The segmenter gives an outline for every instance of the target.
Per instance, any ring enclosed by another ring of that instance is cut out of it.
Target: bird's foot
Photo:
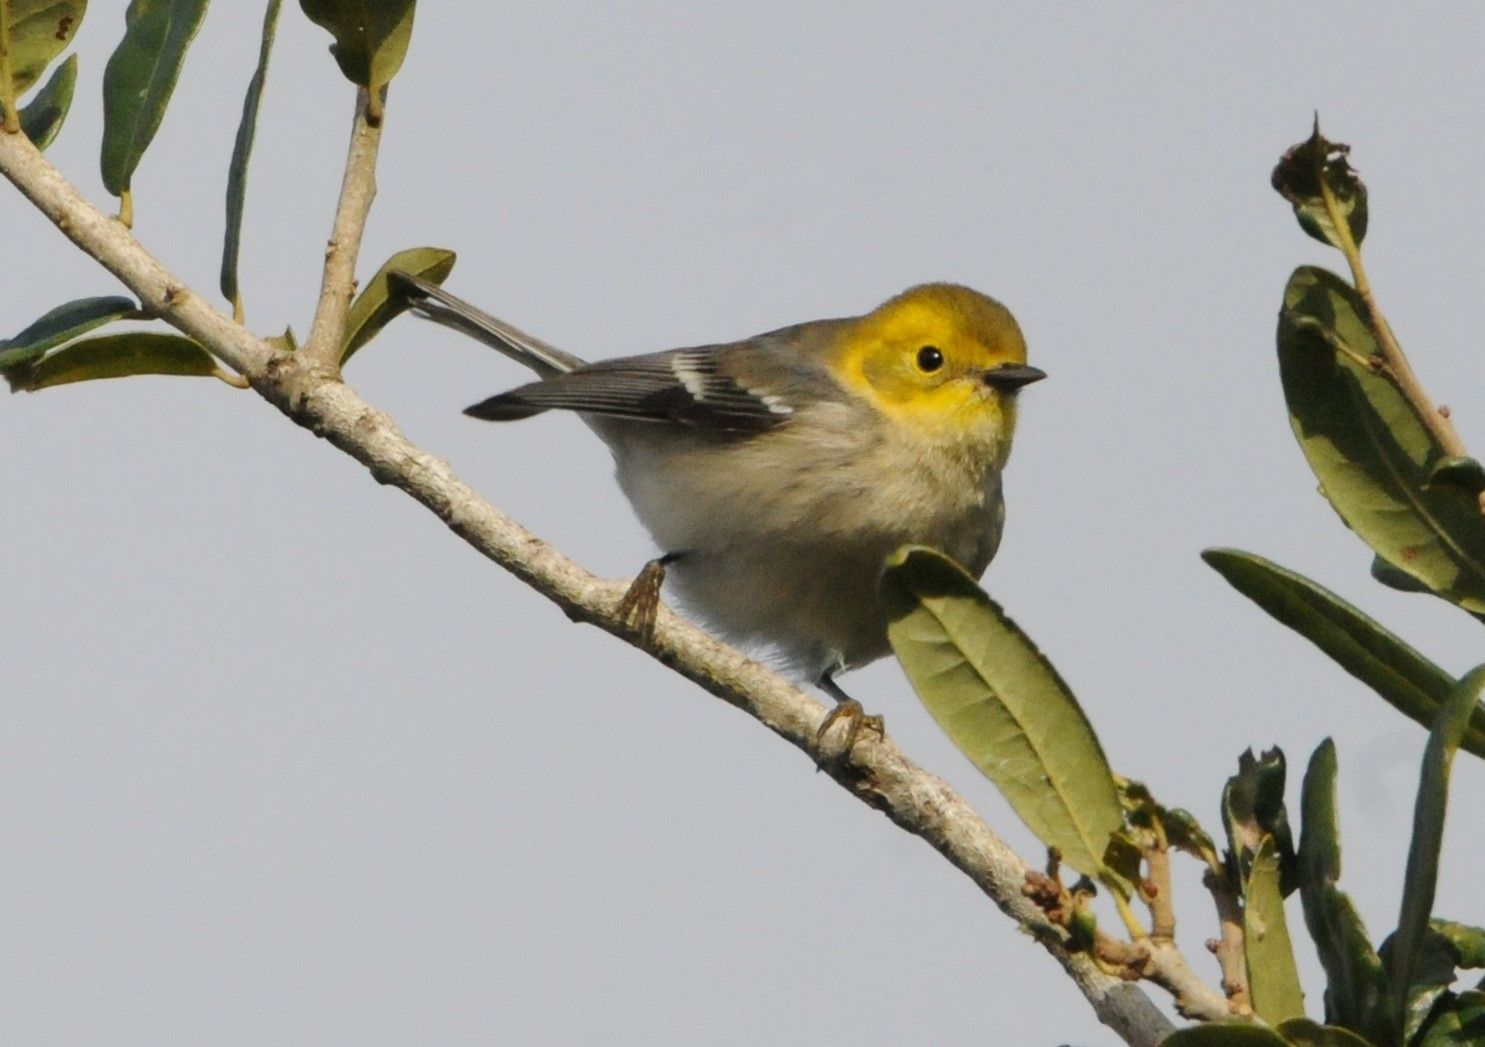
[[[848,758],[862,730],[872,731],[880,737],[885,737],[884,718],[880,715],[866,713],[863,706],[854,699],[847,697],[838,700],[836,705],[823,718],[815,734],[815,747],[817,754],[822,752],[824,739],[837,722],[844,722],[844,740],[838,758]]]
[[[660,602],[660,591],[666,576],[666,566],[676,558],[676,554],[668,554],[648,562],[620,599],[613,612],[615,619],[630,625],[642,645],[648,645],[652,639]]]

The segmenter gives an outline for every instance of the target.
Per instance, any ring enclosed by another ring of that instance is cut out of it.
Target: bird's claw
[[[838,701],[822,720],[815,734],[815,746],[817,753],[821,751],[825,737],[838,721],[844,721],[845,733],[840,758],[848,758],[862,729],[874,732],[880,737],[885,737],[884,717],[877,714],[867,714],[861,704],[854,699],[846,698]]]

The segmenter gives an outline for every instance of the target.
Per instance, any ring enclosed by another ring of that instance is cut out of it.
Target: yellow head
[[[1014,394],[1021,386],[1044,377],[1044,372],[1026,365],[1026,346],[1012,313],[991,298],[958,284],[936,283],[912,287],[845,327],[836,346],[836,370],[849,389],[871,400],[885,415],[933,440],[1007,441],[1014,424]]]

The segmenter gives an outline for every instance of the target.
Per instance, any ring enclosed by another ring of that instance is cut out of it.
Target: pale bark
[[[374,480],[400,488],[426,507],[475,549],[559,605],[573,620],[591,623],[635,644],[633,630],[610,615],[625,586],[594,576],[500,512],[455,475],[444,461],[410,443],[387,415],[375,409],[340,380],[334,359],[321,354],[283,354],[223,314],[169,273],[123,226],[88,203],[22,135],[0,133],[0,171],[71,239],[137,295],[145,309],[207,347],[296,423],[324,438],[367,467]],[[912,763],[894,742],[866,733],[847,761],[825,759],[820,768],[848,791],[930,845],[973,880],[998,907],[1024,928],[1060,963],[1103,1021],[1130,1044],[1151,1047],[1171,1028],[1170,1023],[1138,986],[1102,972],[1087,953],[1068,951],[1065,934],[1022,894],[1028,867],[943,781]],[[662,606],[647,653],[754,718],[814,759],[814,735],[826,708],[781,678]],[[328,300],[344,319],[337,295],[348,298],[349,268],[327,269]],[[1209,997],[1221,998],[1209,989],[1190,1000],[1195,1016],[1216,1017]],[[369,187],[368,178],[347,176],[348,184]],[[364,207],[342,203],[357,210],[356,224],[364,223]],[[1177,982],[1188,972],[1181,960]]]

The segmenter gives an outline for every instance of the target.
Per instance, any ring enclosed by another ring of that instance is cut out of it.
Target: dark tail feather
[[[548,405],[531,403],[525,400],[522,394],[527,387],[521,387],[505,393],[499,394],[464,409],[463,414],[478,419],[492,421],[509,421],[532,417],[549,409]]]
[[[403,302],[418,315],[465,334],[498,350],[544,377],[569,372],[585,362],[484,312],[431,282],[406,272],[395,270],[388,274],[388,286],[393,297]]]

